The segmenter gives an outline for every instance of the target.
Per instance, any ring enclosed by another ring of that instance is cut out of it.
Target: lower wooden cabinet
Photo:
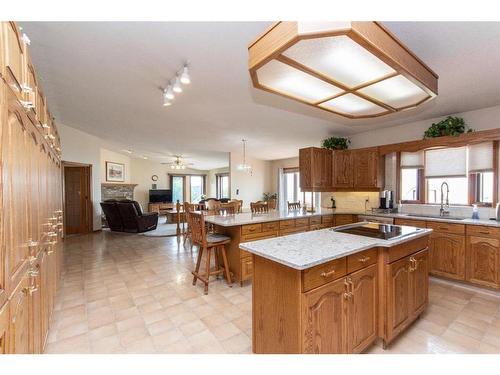
[[[458,280],[465,280],[465,235],[459,234],[433,232],[431,235],[430,246],[431,268],[430,270],[432,274]]]
[[[466,280],[472,283],[494,288],[500,288],[500,239],[495,238],[472,236],[467,236],[466,263]]]
[[[11,354],[24,354],[29,353],[29,297],[30,291],[27,278],[23,278],[15,290],[10,300],[9,327],[9,348],[8,352]]]
[[[304,315],[302,319],[305,324],[303,338],[304,338],[303,349],[304,353],[315,353],[319,354],[334,353],[359,353],[371,345],[377,336],[377,292],[378,288],[377,269],[375,264],[350,275],[327,284],[319,288],[314,289],[304,294]]]
[[[428,301],[428,250],[426,249],[419,252],[401,259],[385,265],[385,270],[386,296],[381,302],[381,308],[386,309],[383,339],[385,344],[389,343],[403,330],[420,315],[427,305]]]
[[[1,306],[0,309],[0,354],[7,354],[8,350],[7,345],[8,336],[9,316],[9,304],[8,302]]]

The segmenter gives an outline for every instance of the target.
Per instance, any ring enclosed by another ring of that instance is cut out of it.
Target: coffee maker
[[[379,195],[380,203],[379,208],[382,209],[392,209],[394,206],[394,192],[390,190],[384,190],[380,192],[380,197]]]

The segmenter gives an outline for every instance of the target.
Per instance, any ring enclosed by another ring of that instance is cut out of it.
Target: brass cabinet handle
[[[368,256],[358,259],[359,262],[364,263],[370,260],[371,258]]]
[[[319,275],[325,278],[332,276],[336,271],[334,270],[332,270],[327,272],[323,272]]]
[[[31,286],[23,288],[22,291],[25,295],[29,295],[28,294],[31,296],[34,292],[38,291],[38,285],[36,286]]]
[[[488,231],[479,231],[480,235],[481,234],[489,235],[491,233]]]
[[[30,271],[29,269],[27,273],[29,277],[35,277],[39,275],[39,271],[35,269],[31,269]]]
[[[30,239],[29,241],[28,239],[28,247],[31,248],[37,247],[39,244],[39,242],[35,241]]]

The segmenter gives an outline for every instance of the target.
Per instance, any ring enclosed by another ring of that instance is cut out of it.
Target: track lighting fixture
[[[175,96],[173,92],[173,89],[171,84],[169,84],[165,91],[165,95],[167,99],[172,100],[176,97]]]
[[[167,95],[167,91],[164,91],[163,98],[163,106],[170,106],[172,103],[168,97]]]
[[[186,64],[183,68],[182,73],[180,79],[181,83],[184,84],[190,84],[191,82],[188,70],[188,66]]]
[[[177,75],[175,79],[175,81],[173,87],[173,91],[177,93],[181,93],[183,91],[180,80],[179,76]]]
[[[170,106],[173,104],[172,101],[175,97],[175,94],[182,93],[183,89],[182,85],[187,85],[191,83],[191,78],[190,78],[188,65],[186,62],[181,69],[177,71],[176,75],[174,79],[170,80],[166,88],[162,88],[163,98],[163,106]]]

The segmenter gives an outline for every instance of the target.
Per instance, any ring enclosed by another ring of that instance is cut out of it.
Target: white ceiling
[[[414,110],[369,120],[349,120],[252,87],[247,68],[247,45],[270,24],[265,22],[174,22],[142,23],[138,22],[90,23],[31,22],[21,24],[33,43],[30,49],[50,106],[56,120],[158,160],[171,154],[184,154],[194,161],[210,157],[210,167],[220,167],[223,159],[227,166],[227,151],[241,151],[241,138],[248,138],[248,154],[261,159],[276,159],[296,156],[298,148],[317,144],[327,135],[349,135],[380,127],[386,127],[500,104],[500,23],[454,22],[386,22],[386,26],[439,75],[439,97]],[[175,101],[171,107],[163,107],[161,89],[186,59],[190,62],[192,83]]]

